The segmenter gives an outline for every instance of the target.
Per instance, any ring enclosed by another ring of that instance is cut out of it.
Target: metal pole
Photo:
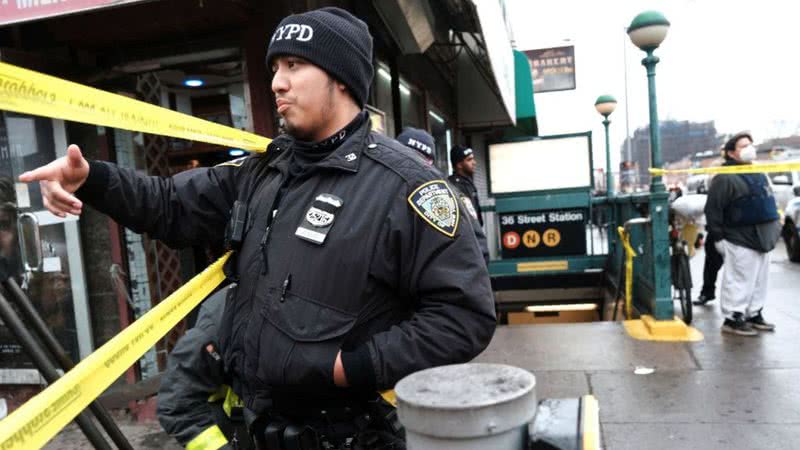
[[[615,211],[613,199],[614,195],[613,182],[613,176],[611,168],[609,129],[610,120],[608,120],[608,115],[604,115],[603,124],[605,129],[606,157],[606,161],[607,173],[606,178],[607,186],[606,195],[607,199],[606,216],[607,227],[606,231],[607,239],[607,253],[611,255],[611,243],[616,232],[615,225]]]
[[[48,383],[53,383],[60,377],[55,366],[51,362],[43,349],[26,328],[0,289],[0,318],[19,341],[25,351],[30,357]],[[75,421],[91,443],[96,449],[111,450],[109,445],[86,412],[84,411],[75,417]]]
[[[653,55],[653,49],[647,50],[647,57],[642,60],[642,64],[647,68],[650,127],[651,163],[653,168],[662,168],[662,162],[660,144],[660,129],[657,108],[657,101],[655,79],[655,65],[659,62],[659,58]],[[665,187],[662,181],[662,176],[651,176],[651,192],[665,192]]]
[[[605,130],[606,160],[606,165],[607,169],[606,178],[607,185],[606,194],[609,199],[614,195],[613,180],[613,176],[612,171],[610,154],[609,127],[610,122],[608,119],[608,115],[604,115],[603,123]]]
[[[671,294],[671,286],[668,226],[668,196],[661,176],[652,176],[650,190],[650,212],[652,227],[652,251],[649,264],[654,277],[654,295],[652,307],[654,316],[658,320],[671,320],[674,316],[674,307]],[[660,59],[652,54],[654,49],[648,49],[646,58],[641,61],[647,69],[650,124],[651,164],[652,168],[662,168],[662,159],[660,145],[660,127],[657,110],[657,101],[655,79],[655,67]]]
[[[66,352],[42,319],[24,292],[11,277],[1,283],[10,295],[10,299],[15,303],[24,321],[31,325],[34,332],[64,371],[70,371],[75,365],[67,355]],[[96,400],[89,404],[90,410],[118,448],[125,450],[133,450],[133,448],[110,415],[108,411]]]

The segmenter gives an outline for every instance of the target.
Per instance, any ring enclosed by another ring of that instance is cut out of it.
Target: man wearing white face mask
[[[769,254],[780,237],[780,224],[774,197],[765,174],[721,174],[714,177],[709,190],[705,210],[709,240],[717,241],[716,246],[724,260],[720,302],[725,321],[722,327],[723,332],[746,336],[754,336],[758,334],[756,330],[773,331],[776,327],[764,319],[762,312],[766,302],[768,278]],[[757,155],[750,133],[738,133],[724,145],[725,166],[751,164]]]

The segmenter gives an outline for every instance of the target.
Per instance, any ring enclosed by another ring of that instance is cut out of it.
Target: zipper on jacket
[[[269,241],[270,232],[275,221],[282,198],[286,193],[292,180],[291,178],[285,178],[281,183],[278,189],[278,191],[269,209],[266,228],[260,244],[261,255],[262,259],[262,274],[266,274],[268,271],[268,250],[267,246]]]
[[[286,294],[288,290],[291,286],[291,278],[292,278],[291,274],[288,274],[282,285],[280,300],[280,302],[284,302],[285,300]]]

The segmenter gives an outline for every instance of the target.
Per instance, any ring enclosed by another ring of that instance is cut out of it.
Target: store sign
[[[0,0],[0,26],[29,21],[53,17],[96,9],[143,1],[144,0]]]
[[[563,47],[529,50],[524,52],[530,61],[531,72],[534,88],[534,93],[538,93],[576,89],[574,46]]]
[[[503,258],[514,258],[537,257],[571,255],[584,255],[586,251],[586,234],[585,227],[589,212],[585,209],[570,209],[566,210],[536,211],[500,214],[500,223],[502,254]]]

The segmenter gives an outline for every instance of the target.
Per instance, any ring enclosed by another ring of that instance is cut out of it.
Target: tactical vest
[[[725,209],[725,224],[728,226],[737,227],[754,225],[774,221],[779,219],[775,200],[768,185],[766,177],[762,174],[738,174],[748,187],[748,193],[734,199]]]

